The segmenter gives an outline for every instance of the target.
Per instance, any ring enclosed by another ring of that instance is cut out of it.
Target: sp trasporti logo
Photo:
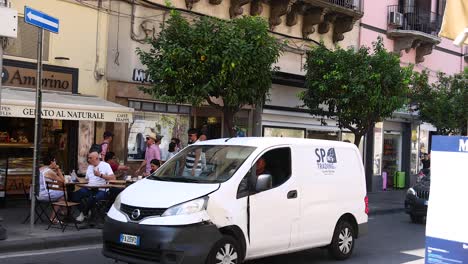
[[[315,148],[315,153],[317,157],[316,164],[317,162],[317,168],[321,170],[333,170],[333,172],[336,168],[337,162],[338,164],[336,153],[334,148],[324,149],[326,148]]]

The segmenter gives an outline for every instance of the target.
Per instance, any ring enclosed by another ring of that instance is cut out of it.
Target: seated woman
[[[159,160],[158,159],[154,159],[150,161],[150,165],[151,169],[150,171],[150,175],[154,173],[160,166],[161,165]]]
[[[39,177],[40,185],[40,190],[38,198],[41,201],[49,201],[49,197],[51,202],[64,201],[64,191],[53,190],[47,191],[46,181],[52,181],[64,184],[65,179],[59,167],[56,162],[55,156],[48,154],[43,159],[43,166],[39,169],[40,173]],[[59,207],[54,207],[54,210],[51,211],[50,221],[57,225],[58,220],[55,216],[55,211],[59,211]]]

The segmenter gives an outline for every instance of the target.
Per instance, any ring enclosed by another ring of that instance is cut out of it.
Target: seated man
[[[103,161],[100,161],[99,154],[95,149],[91,149],[88,155],[88,161],[89,165],[86,174],[86,179],[88,179],[88,185],[104,185],[110,180],[115,180],[115,176],[109,164]],[[97,201],[103,200],[107,198],[108,194],[105,189],[100,189],[96,192],[84,187],[78,191],[74,193],[74,201],[80,203],[80,208],[81,214],[75,219],[81,223],[85,218],[85,214],[87,214],[89,210],[93,208]]]
[[[261,158],[257,160],[256,165],[256,175],[258,176],[262,174],[272,174],[267,170],[266,169],[266,165],[267,165],[266,161],[264,157],[261,157]]]

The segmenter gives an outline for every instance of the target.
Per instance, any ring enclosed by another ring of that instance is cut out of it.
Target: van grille
[[[162,254],[160,250],[150,249],[152,250],[139,248],[129,245],[124,245],[116,243],[114,243],[106,241],[104,245],[107,250],[114,253],[121,255],[130,257],[134,258],[143,259],[155,262],[160,262]]]
[[[121,204],[120,211],[121,211],[127,215],[131,220],[138,221],[147,217],[154,216],[160,216],[167,210],[164,208],[153,208],[137,207],[124,204]],[[132,213],[137,209],[140,211],[140,215],[136,218],[132,217]]]
[[[418,190],[417,192],[417,196],[420,198],[428,200],[429,198],[429,191]]]

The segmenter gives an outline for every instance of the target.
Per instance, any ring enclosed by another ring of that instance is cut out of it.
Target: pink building
[[[462,72],[468,61],[468,50],[455,46],[452,41],[438,36],[443,16],[446,0],[363,0],[364,15],[360,23],[359,45],[370,46],[380,35],[384,40],[386,48],[400,54],[402,66],[413,65],[416,71],[429,70],[430,81],[435,81],[438,72],[443,72],[449,75]],[[366,160],[366,164],[373,164],[372,168],[367,166],[368,187],[373,190],[402,188],[407,187],[415,180],[413,175],[420,170],[420,154],[430,152],[430,134],[436,129],[429,124],[421,124],[416,115],[404,111],[394,113],[392,118],[377,124],[370,138],[373,143],[373,149],[367,148],[368,154],[372,153]],[[400,178],[402,174],[396,172],[404,172],[404,178]]]

